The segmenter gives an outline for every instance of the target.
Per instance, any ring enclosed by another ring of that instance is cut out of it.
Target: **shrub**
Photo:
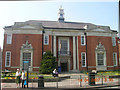
[[[40,73],[44,74],[48,74],[52,73],[52,71],[56,68],[57,62],[56,61],[56,57],[54,57],[52,53],[49,51],[47,51],[43,56],[39,70]]]

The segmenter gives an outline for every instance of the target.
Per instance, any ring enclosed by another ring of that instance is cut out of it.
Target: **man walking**
[[[26,78],[25,77],[25,73],[23,68],[22,70],[22,77],[21,75],[22,83],[22,89],[24,87],[25,88],[24,82]]]

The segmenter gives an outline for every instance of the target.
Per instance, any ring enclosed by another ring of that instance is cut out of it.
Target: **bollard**
[[[43,76],[39,76],[38,79],[38,88],[43,88],[44,86],[44,77]]]
[[[88,76],[89,80],[88,78],[89,84],[90,85],[95,85],[95,72],[90,72]]]

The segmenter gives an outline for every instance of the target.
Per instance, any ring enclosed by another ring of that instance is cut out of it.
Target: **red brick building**
[[[64,15],[63,9],[59,9],[59,16],[60,14],[58,21],[48,21],[32,20],[24,22],[15,22],[15,24],[11,26],[7,26],[3,29],[5,30],[4,35],[3,59],[2,65],[2,69],[8,68],[10,70],[15,70],[18,68],[22,69],[23,67],[23,61],[28,61],[30,62],[29,66],[29,70],[32,71],[38,71],[41,62],[42,56],[46,51],[51,51],[56,57],[57,62],[58,60],[58,66],[61,66],[62,72],[66,71],[68,72],[72,71],[91,70],[115,70],[119,69],[119,61],[118,42],[117,31],[111,30],[109,26],[101,26],[89,23],[73,22],[68,22],[64,20],[64,18],[63,13]]]

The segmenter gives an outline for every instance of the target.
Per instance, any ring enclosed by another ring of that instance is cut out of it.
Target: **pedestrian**
[[[26,79],[24,69],[22,69],[22,77],[21,75],[22,83],[22,89],[24,87],[25,89],[25,87],[24,83]]]
[[[56,69],[53,70],[53,75],[54,77],[58,77],[58,73]]]
[[[17,69],[16,76],[16,82],[17,88],[20,88],[20,80],[21,74],[19,69]],[[19,83],[19,87],[18,85]]]

